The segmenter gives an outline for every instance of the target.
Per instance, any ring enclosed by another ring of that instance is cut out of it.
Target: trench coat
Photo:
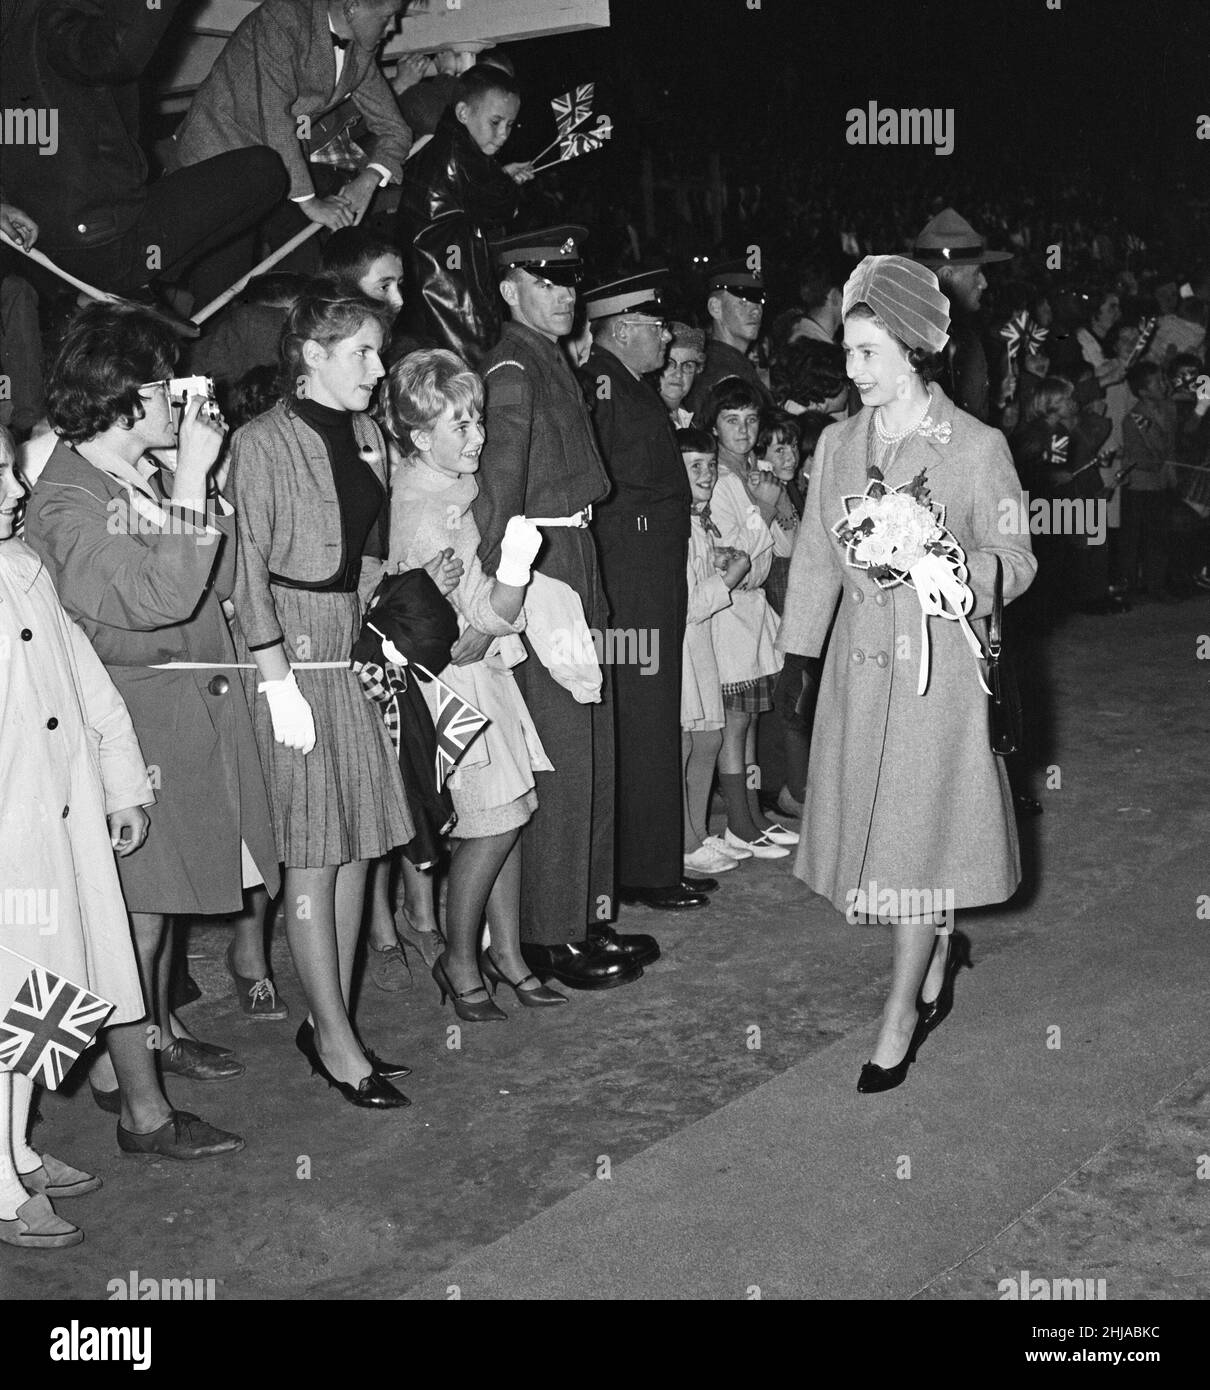
[[[243,907],[242,837],[272,896],[279,888],[278,862],[264,780],[241,681],[237,669],[153,669],[167,662],[214,663],[231,667],[237,658],[221,604],[234,587],[236,541],[233,515],[214,516],[201,528],[193,511],[152,500],[153,487],[132,503],[133,487],[98,468],[60,440],[30,496],[25,537],[49,569],[64,608],[82,626],[125,701],[157,791],[148,838],[141,850],[119,861],[119,873],[130,912],[208,915],[238,913]]]
[[[128,919],[105,816],[135,806],[151,806],[155,799],[136,735],[123,702],[84,633],[62,610],[43,562],[19,539],[0,544],[0,944],[103,997],[115,1006],[105,1024],[131,1023],[145,1014]],[[0,951],[0,1007],[9,1002],[30,967]]]
[[[882,591],[866,572],[848,566],[831,528],[845,513],[843,498],[865,491],[867,431],[871,408],[821,434],[791,570],[778,647],[782,652],[819,657],[828,641],[813,734],[803,824],[794,873],[842,911],[862,902],[858,894],[953,892],[947,904],[955,909],[1004,901],[1020,882],[1019,849],[1011,793],[1002,762],[990,752],[987,698],[977,679],[978,665],[955,621],[930,618],[931,664],[926,694],[917,695],[921,618],[916,593],[905,585]],[[968,618],[984,645],[998,554],[1003,565],[1005,603],[1025,592],[1037,572],[1028,534],[1003,534],[998,523],[1008,498],[1021,505],[1020,485],[1003,435],[958,409],[935,383],[929,412],[920,430],[903,444],[885,480],[900,487],[924,469],[931,499],[946,506],[946,524],[965,552],[975,604]]]

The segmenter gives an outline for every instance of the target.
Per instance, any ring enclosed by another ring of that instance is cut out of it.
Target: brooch
[[[919,437],[932,440],[940,445],[949,444],[952,434],[952,424],[948,421],[934,423],[926,417],[917,428],[916,432]]]

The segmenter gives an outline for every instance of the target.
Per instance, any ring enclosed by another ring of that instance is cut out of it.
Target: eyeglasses
[[[660,318],[654,318],[646,316],[635,315],[626,317],[621,321],[636,326],[655,328],[661,334],[667,331],[667,320]]]

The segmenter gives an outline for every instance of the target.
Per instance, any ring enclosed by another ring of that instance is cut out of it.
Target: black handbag
[[[987,658],[989,697],[990,750],[997,756],[1005,757],[1020,752],[1023,739],[1022,709],[1018,685],[1010,663],[1004,658],[1002,638],[1003,604],[1003,571],[1001,559],[997,555],[992,608],[988,626]]]

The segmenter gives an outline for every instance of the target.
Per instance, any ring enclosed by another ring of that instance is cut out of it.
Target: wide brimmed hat
[[[952,208],[946,208],[929,222],[919,234],[912,249],[915,261],[934,268],[946,265],[983,264],[1013,259],[1011,252],[987,250],[986,240],[962,217]]]

